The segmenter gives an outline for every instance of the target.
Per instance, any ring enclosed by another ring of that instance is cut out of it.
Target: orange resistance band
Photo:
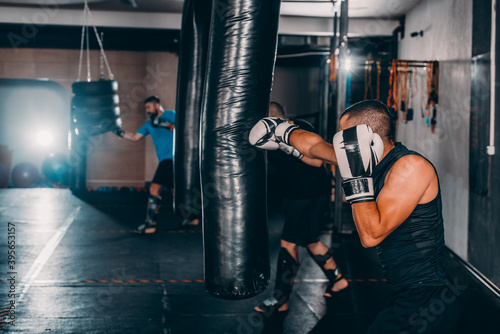
[[[376,99],[379,100],[380,100],[380,85],[381,67],[381,61],[379,60],[378,59],[376,63],[377,71],[376,94]]]
[[[336,79],[337,75],[336,60],[335,52],[332,52],[330,56],[330,65],[329,63],[330,70],[329,81],[332,82]]]

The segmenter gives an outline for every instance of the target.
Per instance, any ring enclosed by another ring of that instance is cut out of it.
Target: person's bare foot
[[[288,310],[289,308],[289,302],[287,302],[281,306],[278,310],[278,312],[284,312]],[[258,312],[264,313],[265,311],[260,308],[261,307],[256,306],[255,308],[254,306],[254,310]]]
[[[335,283],[331,290],[333,294],[340,291],[343,290],[349,286],[349,285],[348,281],[344,278],[341,279]],[[332,294],[327,292],[326,291],[323,295],[326,297],[332,297]],[[341,275],[340,273],[339,275]]]

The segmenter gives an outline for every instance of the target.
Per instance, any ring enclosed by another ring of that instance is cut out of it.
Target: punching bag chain
[[[97,29],[93,21],[91,13],[87,3],[85,3],[85,4],[87,8],[89,18],[92,23],[92,26],[96,36],[100,49],[103,58],[107,69],[108,71],[109,78],[110,80],[114,80],[114,76],[112,72],[111,71],[107,58],[105,53],[101,39],[99,36]]]
[[[80,81],[81,79],[81,74],[83,58],[84,43],[86,34],[87,20],[87,12],[85,7],[84,9],[84,13],[83,22],[84,20],[82,27],[81,38],[80,53],[79,62],[78,77],[77,81]]]
[[[109,63],[104,50],[102,42],[96,27],[93,20],[87,1],[85,1],[84,6],[84,23],[82,29],[81,41],[80,56],[78,75],[78,82],[81,78],[81,73],[83,57],[84,39],[86,40],[87,58],[87,81],[91,81],[90,64],[90,57],[89,34],[88,30],[89,26],[89,20],[92,24],[92,27],[94,32],[100,49],[101,55],[103,59],[107,69],[110,80],[114,80],[114,76],[110,68]]]
[[[88,25],[88,6],[87,9],[87,15],[85,16],[86,38],[86,46],[87,66],[87,81],[89,81],[89,83],[92,79],[91,77],[90,62],[90,51]]]

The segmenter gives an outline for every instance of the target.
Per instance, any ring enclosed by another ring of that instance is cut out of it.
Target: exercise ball
[[[35,184],[39,177],[39,172],[36,166],[31,163],[18,163],[12,171],[12,180],[15,187],[24,188],[32,186]]]
[[[8,169],[5,165],[1,164],[0,165],[0,188],[6,188],[8,184],[9,177],[9,173]]]
[[[42,172],[45,177],[50,181],[59,185],[68,185],[69,181],[69,164],[67,156],[63,154],[59,153],[53,153],[46,157],[42,164]]]

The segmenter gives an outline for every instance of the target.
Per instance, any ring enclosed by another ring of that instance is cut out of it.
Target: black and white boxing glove
[[[290,134],[294,129],[298,129],[299,127],[290,123],[283,119],[272,117],[265,117],[257,122],[250,131],[249,138],[249,143],[261,149],[270,150],[276,150],[280,148],[278,143],[284,143],[289,145],[288,139]]]
[[[151,118],[151,123],[153,127],[161,127],[166,128],[173,131],[174,125],[171,123],[162,119],[160,119],[160,117],[156,115],[153,115],[149,118]]]
[[[300,129],[298,125],[293,124],[289,124],[291,123],[285,121],[285,122],[280,123],[276,128],[275,133],[276,138],[279,142],[284,143],[288,145],[290,145],[289,139],[291,134],[294,130]]]
[[[160,122],[160,120],[158,116],[154,114],[153,114],[150,116],[151,124],[153,127],[158,127]]]
[[[267,150],[275,150],[279,149],[279,144],[276,138],[275,134],[275,130],[277,126],[281,123],[286,121],[282,119],[271,117],[265,117],[257,122],[252,128],[249,134],[249,140],[250,144],[262,149]]]
[[[346,200],[351,204],[361,202],[374,201],[374,194],[373,180],[371,177],[374,167],[382,159],[384,148],[383,141],[379,135],[373,132],[371,128],[366,124],[362,124],[336,133],[333,139],[333,144],[339,168],[341,175],[344,180],[342,184]]]
[[[113,132],[118,136],[121,138],[123,138],[125,134],[125,132],[122,128],[118,127],[117,126]]]

